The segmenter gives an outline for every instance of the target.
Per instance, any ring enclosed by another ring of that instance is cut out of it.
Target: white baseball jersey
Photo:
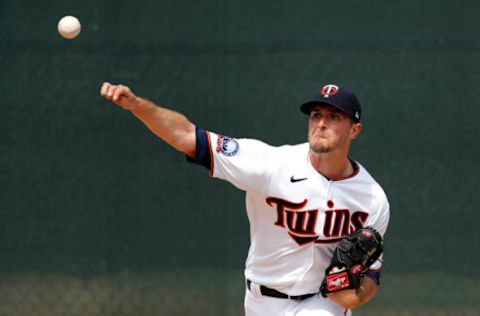
[[[234,139],[207,132],[210,160],[210,175],[228,181],[240,189],[246,191],[246,208],[250,224],[251,244],[246,262],[245,277],[250,280],[289,295],[301,295],[309,293],[318,293],[325,270],[329,264],[335,247],[341,239],[361,227],[372,226],[382,235],[386,232],[389,219],[389,205],[384,191],[363,167],[356,163],[356,173],[348,178],[336,181],[329,180],[314,169],[309,160],[309,143],[274,147],[253,139]],[[378,260],[372,268],[380,269],[382,263]]]

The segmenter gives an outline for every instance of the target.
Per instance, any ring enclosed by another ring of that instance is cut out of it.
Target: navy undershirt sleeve
[[[367,271],[366,273],[365,271],[365,276],[369,277],[375,281],[378,286],[380,283],[380,271]]]
[[[211,156],[210,156],[208,140],[207,136],[207,132],[203,129],[196,127],[196,154],[194,158],[186,156],[188,162],[196,164],[201,165],[210,170],[211,162]]]

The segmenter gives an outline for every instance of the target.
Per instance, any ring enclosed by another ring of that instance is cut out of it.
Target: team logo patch
[[[327,276],[326,279],[327,287],[329,291],[337,291],[346,288],[348,288],[350,285],[348,278],[347,272],[343,272],[341,273]]]
[[[329,84],[323,87],[320,92],[325,98],[328,98],[330,96],[335,95],[338,91],[338,86]]]
[[[219,136],[217,142],[216,153],[221,153],[226,156],[234,156],[239,150],[239,143],[234,139],[229,137],[223,136]]]

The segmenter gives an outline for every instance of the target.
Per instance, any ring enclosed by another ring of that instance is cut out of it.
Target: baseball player
[[[246,208],[250,224],[251,244],[246,262],[245,276],[246,280],[245,311],[246,316],[286,315],[293,316],[351,315],[351,310],[371,300],[376,293],[380,278],[381,258],[371,257],[372,253],[380,253],[378,247],[365,249],[366,241],[358,242],[359,238],[368,238],[376,244],[386,232],[389,219],[389,205],[385,193],[362,165],[349,157],[350,144],[361,132],[361,107],[354,93],[345,88],[334,85],[327,85],[319,89],[311,100],[301,105],[300,110],[308,116],[308,142],[296,145],[272,146],[258,140],[250,139],[232,138],[197,127],[182,114],[159,106],[148,100],[137,96],[127,86],[104,83],[101,89],[102,96],[132,113],[160,138],[179,151],[186,154],[188,161],[206,167],[210,172],[210,176],[226,180],[246,193]],[[360,265],[350,266],[338,264],[348,257],[353,258],[353,248],[358,249],[365,260],[361,259]],[[367,225],[372,231],[362,231]],[[373,260],[372,264],[364,264],[369,260]],[[361,231],[356,237],[350,237]]]

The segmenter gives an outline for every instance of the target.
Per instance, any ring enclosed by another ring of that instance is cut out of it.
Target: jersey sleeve
[[[270,159],[275,148],[258,140],[241,138],[237,139],[213,133],[197,128],[196,131],[196,156],[192,158],[187,156],[187,161],[207,167],[210,171],[210,176],[228,181],[238,188],[245,191],[260,193],[264,190],[270,178],[270,166],[272,162]]]
[[[373,216],[367,220],[365,226],[370,226],[377,230],[381,234],[383,239],[387,230],[390,214],[390,209],[388,201],[383,191],[379,193],[380,198],[377,209]],[[379,259],[372,264],[369,270],[372,271],[377,271],[381,269],[383,260],[383,253]]]
[[[246,138],[237,139],[209,132],[210,150],[212,159],[210,172],[210,176],[228,181],[241,190],[257,193],[262,193],[265,189],[270,179],[271,173],[272,156],[275,148],[260,141],[252,139],[244,139]]]
[[[190,157],[186,154],[186,158],[188,162],[196,164],[201,165],[210,170],[211,168],[212,156],[211,158],[210,148],[207,131],[203,129],[196,127],[196,152],[195,157]]]

